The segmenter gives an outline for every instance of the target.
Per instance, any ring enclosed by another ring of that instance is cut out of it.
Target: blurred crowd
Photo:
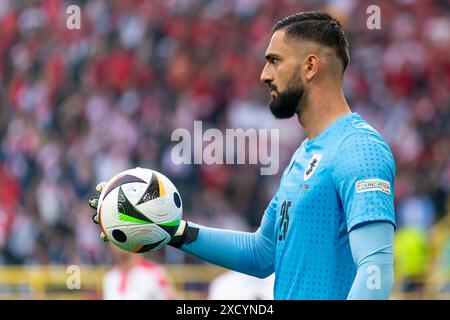
[[[450,6],[448,1],[397,0],[380,2],[381,29],[371,30],[366,26],[368,1],[344,0],[299,1],[239,0],[94,0],[90,1],[34,0],[2,0],[0,7],[0,264],[104,264],[111,260],[92,218],[87,202],[99,181],[106,180],[122,170],[137,166],[151,168],[163,172],[177,185],[183,200],[184,218],[209,226],[242,230],[254,230],[278,185],[279,175],[261,177],[258,165],[175,165],[171,159],[171,133],[178,128],[192,129],[194,120],[203,120],[203,128],[280,128],[280,173],[305,136],[295,119],[276,121],[268,109],[269,93],[259,80],[272,25],[282,17],[300,11],[322,8],[342,21],[349,40],[351,59],[345,78],[345,93],[351,107],[373,125],[390,144],[397,163],[395,194],[400,253],[398,270],[408,277],[426,273],[433,261],[444,261],[448,272],[450,264],[448,225],[438,227],[450,209],[450,23]],[[150,255],[153,259],[166,263],[190,262],[189,258],[177,250],[169,248]],[[81,30],[69,30],[66,26],[66,7],[77,3],[81,8]]]

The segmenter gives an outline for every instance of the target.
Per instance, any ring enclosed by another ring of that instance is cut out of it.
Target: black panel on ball
[[[143,203],[157,198],[160,197],[160,193],[159,182],[157,176],[153,172],[151,179],[151,180],[146,190],[141,198],[137,203],[136,205],[142,204]]]
[[[181,200],[179,195],[177,195],[179,194],[175,192],[174,195],[174,202],[176,206],[176,207],[180,208],[181,206]]]
[[[127,240],[127,238],[124,232],[118,229],[114,229],[112,233],[113,238],[118,242],[123,243]]]
[[[148,217],[143,214],[129,201],[124,192],[122,188],[123,187],[119,187],[118,202],[118,212],[126,215],[149,223],[154,223]]]
[[[170,226],[158,225],[159,227],[165,231],[172,237],[173,237],[177,230],[179,226],[179,225],[174,226]]]
[[[138,253],[144,253],[153,249],[160,245],[164,240],[163,240],[150,244],[145,245],[138,251],[136,252]]]

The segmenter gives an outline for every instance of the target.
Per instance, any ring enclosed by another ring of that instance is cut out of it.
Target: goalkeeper
[[[264,279],[275,271],[274,299],[388,299],[393,286],[393,241],[395,225],[394,204],[394,191],[395,163],[390,149],[379,133],[356,113],[352,113],[343,95],[343,74],[349,62],[348,43],[340,23],[325,13],[315,12],[304,12],[284,18],[273,27],[271,39],[265,55],[266,63],[261,75],[261,81],[267,84],[271,92],[270,111],[278,118],[289,118],[296,115],[306,134],[306,138],[297,149],[282,176],[278,190],[265,211],[259,229],[254,233],[208,228],[184,220],[170,244],[191,255],[220,266]]]

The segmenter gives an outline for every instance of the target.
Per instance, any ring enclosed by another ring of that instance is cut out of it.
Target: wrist
[[[185,243],[189,243],[194,241],[198,238],[199,228],[194,227],[190,226],[188,222],[184,220],[181,220],[180,224],[177,230],[168,244],[178,249],[182,247]]]
[[[185,230],[187,223],[185,220],[181,220],[181,221],[178,228],[173,237],[177,237],[182,236]]]

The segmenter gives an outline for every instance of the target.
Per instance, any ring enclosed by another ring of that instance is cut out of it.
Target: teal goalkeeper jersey
[[[354,228],[364,223],[375,221],[387,221],[395,226],[394,197],[395,162],[390,149],[379,133],[356,113],[352,113],[342,116],[313,140],[306,139],[296,151],[281,178],[279,189],[265,211],[267,218],[275,222],[275,282],[274,295],[275,299],[346,299],[352,285],[356,270],[350,249],[348,233]]]

